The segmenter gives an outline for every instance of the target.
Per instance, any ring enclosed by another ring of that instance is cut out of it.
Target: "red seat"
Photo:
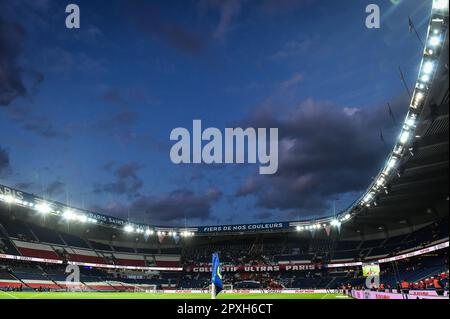
[[[70,254],[69,256],[69,260],[75,262],[93,263],[96,264],[106,264],[106,262],[103,258],[94,256],[90,256],[80,255]]]
[[[115,263],[117,264],[115,265],[128,266],[145,267],[146,265],[144,260],[137,260],[121,259],[117,259]]]
[[[56,253],[52,251],[40,250],[33,249],[21,247],[17,248],[23,256],[30,257],[48,259],[52,259],[61,260],[61,259]]]

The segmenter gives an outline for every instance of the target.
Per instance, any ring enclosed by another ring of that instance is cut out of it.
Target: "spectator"
[[[401,292],[405,294],[408,294],[410,289],[410,284],[405,280],[404,279],[401,283]]]
[[[439,276],[437,276],[433,281],[433,285],[436,292],[439,296],[443,296],[444,294],[444,290],[443,286],[442,281],[441,281]]]

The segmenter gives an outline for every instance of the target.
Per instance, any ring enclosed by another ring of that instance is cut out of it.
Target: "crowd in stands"
[[[47,247],[63,264],[48,264],[25,261],[0,260],[0,289],[65,289],[64,282],[67,276],[64,265],[75,258],[89,258],[95,262],[116,265],[140,265],[144,266],[157,265],[179,265],[185,269],[181,272],[132,270],[81,267],[81,281],[89,288],[97,289],[128,290],[134,285],[155,285],[159,288],[167,289],[184,288],[206,288],[209,284],[211,273],[187,271],[195,267],[210,267],[212,252],[218,252],[223,266],[241,266],[237,271],[224,273],[224,283],[235,288],[253,288],[274,289],[289,288],[312,289],[321,288],[332,289],[348,287],[363,288],[365,281],[360,267],[352,267],[328,269],[322,265],[329,263],[369,260],[421,248],[438,240],[448,240],[448,220],[430,225],[412,233],[386,238],[368,240],[336,241],[326,238],[306,240],[299,240],[295,233],[281,236],[249,236],[250,240],[244,240],[240,237],[230,238],[225,236],[214,241],[192,238],[190,245],[182,245],[153,248],[127,247],[118,243],[101,243],[72,235],[49,230],[39,226],[0,220],[0,253],[15,255],[24,254],[26,245],[39,245]],[[380,286],[374,285],[369,289],[379,290],[448,289],[448,252],[442,250],[434,254],[416,257],[382,265]],[[242,267],[253,266],[294,265],[292,264],[308,264],[315,265],[314,269],[247,272]],[[86,253],[77,257],[75,250]],[[155,253],[168,255],[156,257]],[[115,282],[123,283],[116,287]]]

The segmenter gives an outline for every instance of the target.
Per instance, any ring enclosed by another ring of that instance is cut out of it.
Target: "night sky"
[[[382,0],[366,1],[290,0],[102,1],[0,0],[0,183],[78,207],[150,224],[189,225],[295,220],[330,215],[347,207],[364,191],[383,164],[398,134],[408,107],[408,97],[400,79],[398,67],[402,68],[409,88],[415,83],[423,48],[415,34],[408,31],[408,16],[412,17],[420,36],[424,39],[432,0]],[[204,127],[278,127],[280,136],[279,167],[277,175],[258,175],[258,165],[174,165],[170,160],[170,131],[177,127],[191,128],[193,119],[201,119]],[[381,29],[366,29],[365,6],[374,2],[381,7]],[[81,10],[81,29],[67,29],[65,8],[68,3],[77,3]],[[389,115],[387,102],[392,106],[393,117]]]

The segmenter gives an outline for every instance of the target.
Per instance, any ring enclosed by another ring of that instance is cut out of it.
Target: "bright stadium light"
[[[385,181],[384,177],[380,177],[377,181],[376,183],[379,187],[384,185]]]
[[[128,233],[130,233],[134,231],[134,230],[133,226],[129,225],[127,225],[124,227],[124,231]]]
[[[397,159],[393,157],[393,159],[392,157],[388,163],[388,168],[390,169],[394,168],[397,162]]]
[[[449,6],[449,1],[447,0],[434,0],[433,3],[433,9],[436,10],[447,10]]]
[[[430,80],[430,76],[426,74],[424,75],[420,78],[422,82],[428,82]]]
[[[88,221],[88,217],[85,215],[78,215],[77,218],[80,222],[85,223]]]
[[[76,216],[75,216],[74,212],[70,210],[65,210],[63,214],[63,218],[67,220],[71,220],[75,219]]]
[[[433,72],[434,68],[434,63],[430,61],[429,61],[424,64],[422,69],[423,73],[427,74],[431,74]]]
[[[341,222],[339,220],[335,219],[334,219],[330,222],[331,226],[333,226],[337,227],[341,225]]]
[[[422,83],[418,83],[417,86],[417,88],[422,90],[425,89],[425,85]]]
[[[370,202],[373,198],[373,194],[372,193],[368,193],[364,198],[363,201],[366,203]]]
[[[439,45],[441,41],[441,38],[438,36],[434,36],[430,38],[429,42],[430,46],[431,46],[435,47]]]
[[[345,221],[350,219],[351,217],[352,216],[348,213],[341,219]]]
[[[409,127],[414,127],[416,122],[415,123],[415,118],[416,117],[412,116],[408,118],[406,122],[406,125]]]
[[[403,131],[403,132],[400,137],[400,143],[405,144],[408,140],[410,136],[410,132],[408,131]]]
[[[14,197],[10,195],[6,195],[4,198],[5,202],[9,204],[13,203],[15,200],[15,198]]]
[[[150,229],[146,229],[145,234],[148,235],[152,235],[153,233],[154,232]]]
[[[423,99],[425,95],[421,92],[417,92],[414,96],[413,105],[411,105],[415,108],[417,108],[418,107],[420,102],[422,102]]]

